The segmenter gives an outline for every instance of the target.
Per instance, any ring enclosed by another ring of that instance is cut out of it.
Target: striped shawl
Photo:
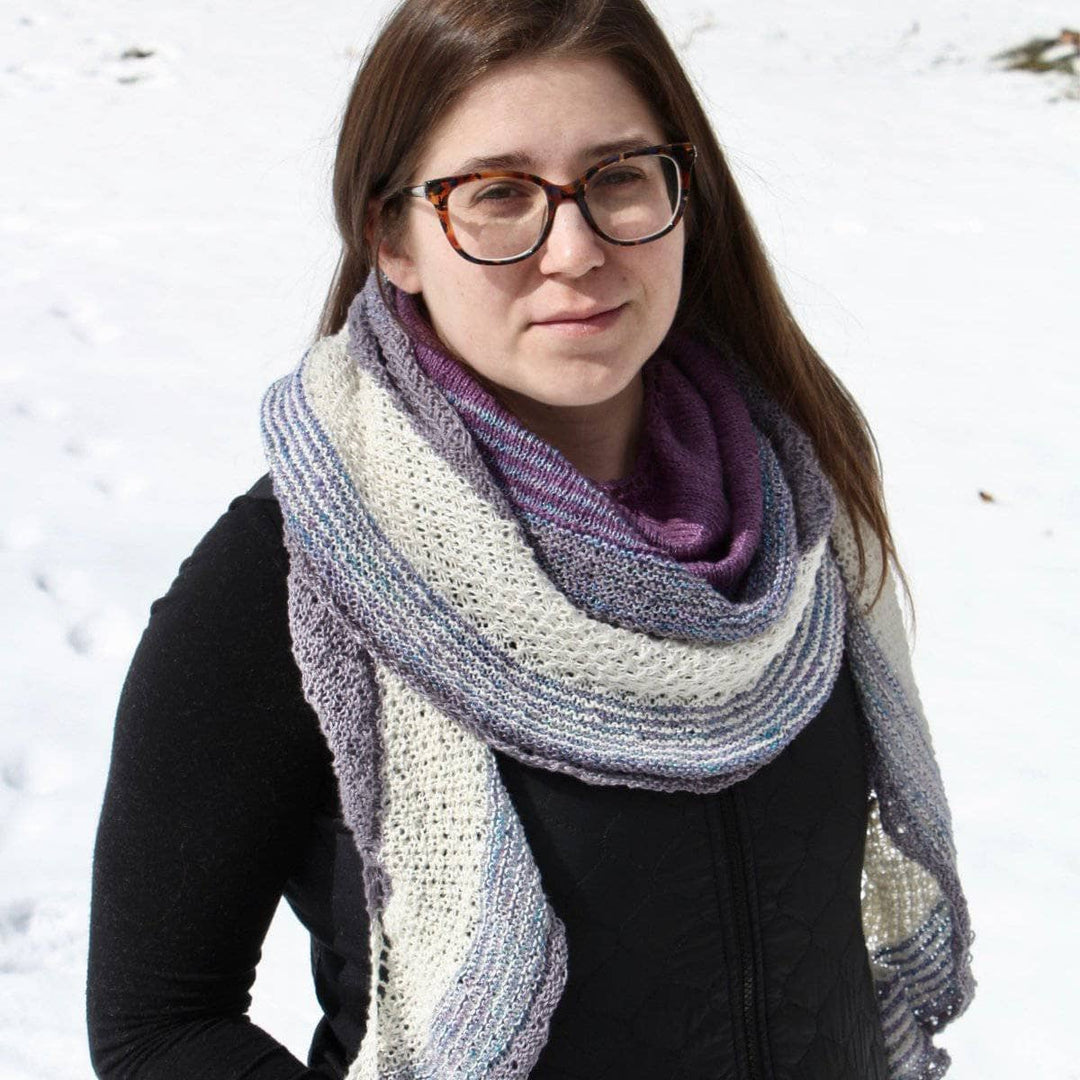
[[[289,620],[304,687],[333,751],[343,808],[363,861],[371,930],[372,984],[366,1035],[348,1076],[365,1080],[454,1080],[526,1077],[540,1052],[567,974],[566,934],[545,896],[519,820],[499,777],[494,750],[595,783],[712,793],[745,778],[780,753],[824,705],[846,651],[870,734],[870,784],[863,880],[863,923],[893,1080],[924,1080],[944,1074],[949,1057],[931,1038],[971,1000],[970,923],[957,875],[949,812],[912,672],[892,575],[878,603],[868,606],[881,567],[872,561],[859,596],[855,536],[801,431],[742,372],[740,385],[757,433],[765,514],[760,545],[737,601],[667,557],[635,547],[616,502],[537,439],[536,453],[560,476],[577,516],[545,515],[541,503],[526,521],[493,476],[454,406],[418,365],[410,339],[384,306],[372,278],[354,301],[345,328],[311,347],[296,370],[270,387],[263,404],[263,436],[289,548]]]

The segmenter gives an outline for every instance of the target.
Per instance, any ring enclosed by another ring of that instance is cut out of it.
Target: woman
[[[333,186],[344,249],[316,345],[265,398],[262,424],[271,474],[233,503],[156,605],[124,690],[96,855],[88,1014],[99,1076],[618,1077],[934,1078],[949,1062],[930,1037],[970,1002],[969,928],[955,866],[947,807],[911,675],[890,566],[895,561],[870,434],[856,406],[799,332],[780,295],[709,125],[667,41],[638,0],[406,0],[385,27],[359,72],[344,119]],[[260,943],[281,894],[310,929],[322,1020],[305,1068],[244,1017]]]

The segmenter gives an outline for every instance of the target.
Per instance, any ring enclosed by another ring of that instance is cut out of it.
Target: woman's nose
[[[549,234],[540,251],[540,271],[546,274],[563,274],[576,277],[584,274],[605,262],[605,244],[586,221],[578,205],[570,200],[566,200],[557,207]]]

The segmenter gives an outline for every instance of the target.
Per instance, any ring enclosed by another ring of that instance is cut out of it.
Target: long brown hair
[[[852,397],[806,339],[784,299],[704,110],[668,40],[642,0],[404,0],[385,22],[358,71],[343,117],[333,177],[334,212],[343,243],[335,276],[320,319],[318,335],[334,334],[344,323],[350,303],[375,265],[380,241],[395,231],[403,199],[383,196],[416,181],[413,173],[430,133],[463,92],[500,63],[540,57],[606,57],[613,61],[652,107],[668,139],[693,141],[698,151],[689,204],[683,287],[675,325],[715,344],[725,343],[748,361],[767,390],[811,438],[823,468],[848,514],[868,527],[880,546],[881,574],[874,600],[879,597],[890,560],[908,590],[898,563],[883,498],[880,458],[867,421]],[[867,557],[861,528],[857,530],[860,590],[866,577]]]

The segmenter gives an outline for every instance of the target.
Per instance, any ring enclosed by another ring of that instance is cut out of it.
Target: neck
[[[627,386],[611,399],[593,404],[576,406],[549,405],[483,380],[489,390],[525,427],[557,449],[577,470],[599,484],[618,480],[629,474],[634,465],[643,417],[644,390],[640,370]]]

